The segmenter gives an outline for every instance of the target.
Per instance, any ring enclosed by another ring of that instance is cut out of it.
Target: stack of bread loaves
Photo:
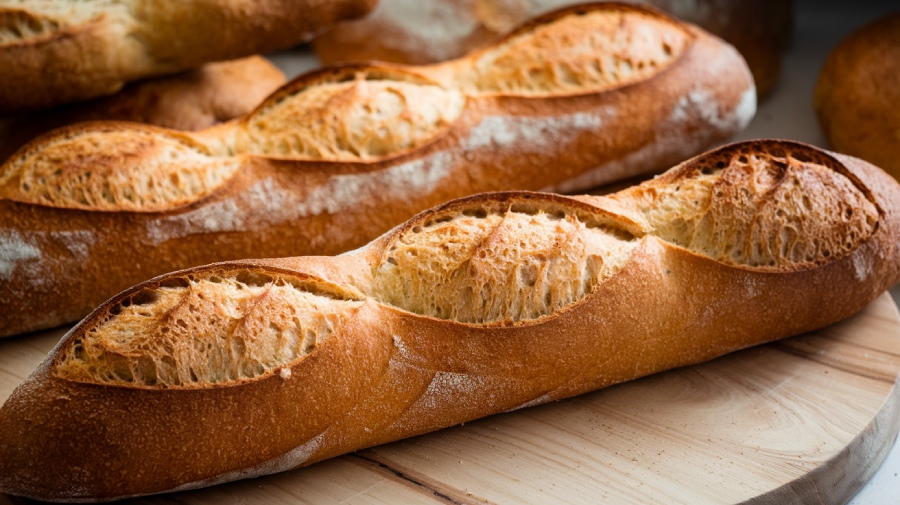
[[[108,297],[133,284],[176,269],[230,259],[338,253],[358,247],[420,211],[453,198],[493,189],[575,190],[663,169],[726,139],[747,124],[756,109],[753,82],[745,63],[732,47],[702,31],[657,12],[623,5],[597,4],[557,11],[533,21],[504,39],[459,59],[435,66],[409,67],[381,64],[331,67],[300,77],[273,94],[248,116],[192,134],[134,124],[97,122],[55,131],[26,146],[0,167],[0,250],[11,251],[0,268],[0,336],[76,321]]]
[[[542,15],[499,37],[543,1],[434,1],[432,9],[473,8],[491,31],[489,44],[452,60],[419,66],[371,62],[321,68],[273,90],[284,77],[258,56],[229,63],[208,63],[296,44],[338,20],[357,17],[374,7],[373,0],[0,1],[0,113],[18,115],[5,126],[26,142],[37,109],[68,104],[57,121],[111,117],[152,122],[96,121],[62,127],[27,143],[0,165],[0,337],[77,321],[0,409],[0,493],[53,501],[101,501],[190,489],[297,468],[338,455],[499,413],[553,401],[816,329],[851,316],[900,279],[900,182],[866,161],[792,141],[754,140],[711,149],[745,127],[755,113],[757,89],[747,63],[733,46],[699,28],[652,8],[607,2],[570,6]],[[669,169],[660,175],[612,194],[572,196],[534,191],[573,192]],[[188,70],[163,81],[125,82]],[[319,39],[319,49],[341,51],[335,43]]]

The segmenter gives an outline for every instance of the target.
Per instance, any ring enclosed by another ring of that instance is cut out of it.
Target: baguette
[[[853,315],[900,278],[900,184],[867,162],[793,142],[760,140],[730,145],[687,161],[657,178],[612,195],[572,197],[528,192],[491,193],[468,197],[422,213],[363,248],[338,256],[226,262],[171,273],[133,287],[106,302],[67,334],[0,410],[0,492],[46,500],[101,500],[193,488],[290,469],[358,449],[446,427],[491,414],[556,400],[671,368],[701,362],[735,350],[816,329]]]
[[[349,61],[378,60],[409,64],[425,64],[458,57],[501,36],[525,20],[555,8],[580,3],[572,0],[435,0],[428,2],[413,0],[381,0],[371,14],[358,20],[342,22],[315,38],[313,46],[321,62],[328,64]],[[652,6],[695,24],[735,46],[746,60],[753,74],[759,94],[764,95],[774,87],[780,73],[782,55],[790,41],[793,25],[793,2],[783,0],[703,0],[688,2],[677,0],[633,0],[628,3]]]
[[[0,65],[4,75],[0,82],[0,116],[113,94],[129,81],[175,73],[199,67],[206,62],[228,60],[290,47],[305,41],[337,21],[361,16],[373,8],[376,0],[266,0],[250,2],[242,0],[181,0],[173,3],[148,0],[101,1],[45,0],[38,2],[23,2],[19,0],[0,0]]]
[[[0,160],[5,160],[27,142],[53,129],[78,122],[97,120],[117,120],[141,122],[181,130],[198,130],[248,114],[271,93],[285,83],[285,75],[260,55],[241,59],[207,64],[198,69],[170,76],[131,83],[113,95],[37,113],[29,113],[0,119]]]
[[[180,133],[137,124],[97,123],[60,130],[31,143],[0,168],[0,271],[0,336],[76,321],[109,297],[131,285],[172,270],[232,259],[340,253],[361,246],[422,210],[454,198],[486,191],[509,189],[573,191],[624,178],[659,171],[729,137],[748,122],[756,107],[752,78],[737,52],[717,39],[657,13],[634,7],[600,4],[550,13],[500,42],[466,58],[436,66],[415,68],[369,65],[328,68],[303,76],[279,90],[248,117],[195,133]]]

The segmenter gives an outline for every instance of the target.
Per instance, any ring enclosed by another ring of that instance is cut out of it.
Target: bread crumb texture
[[[282,370],[310,353],[344,324],[367,299],[422,315],[469,324],[509,325],[538,320],[574,305],[620,271],[643,240],[653,237],[724,263],[772,271],[805,268],[847,256],[876,230],[880,212],[865,193],[851,181],[833,159],[807,148],[789,149],[776,146],[769,150],[726,148],[685,163],[648,182],[599,200],[595,206],[553,195],[534,193],[484,195],[458,200],[414,219],[394,233],[367,277],[355,280],[356,285],[343,287],[269,271],[214,266],[186,274],[177,274],[119,298],[104,318],[86,326],[62,351],[53,372],[59,377],[82,382],[156,388],[201,387],[274,375],[289,378]]]
[[[434,83],[407,70],[374,67],[338,68],[305,76],[273,94],[257,110],[240,120],[191,135],[121,123],[83,125],[49,134],[0,166],[0,197],[37,205],[85,210],[155,212],[179,208],[202,199],[226,183],[244,163],[244,155],[296,160],[353,162],[377,160],[409,152],[440,138],[462,114],[470,96],[503,94],[544,96],[594,92],[651,77],[676,59],[690,40],[687,30],[667,18],[640,11],[612,8],[598,11],[576,12],[530,27],[497,46],[459,61],[452,82]]]
[[[666,18],[648,13],[628,10],[607,10],[573,14],[514,36],[494,48],[479,54],[473,62],[473,70],[460,78],[461,85],[478,91],[538,95],[580,92],[595,92],[646,79],[662,70],[677,59],[690,41],[690,36],[684,28]]]
[[[880,212],[869,198],[834,167],[835,163],[813,151],[783,149],[766,152],[745,149],[734,152],[728,150],[689,165],[679,177],[664,184],[644,184],[616,195],[620,200],[637,202],[653,234],[665,240],[725,263],[757,267],[794,268],[804,265],[812,266],[849,253],[874,232]]]
[[[382,157],[418,147],[432,139],[460,116],[465,104],[465,98],[460,91],[441,88],[434,84],[407,82],[397,79],[370,79],[361,73],[344,82],[327,82],[307,87],[291,97],[271,102],[248,118],[246,125],[246,145],[238,147],[238,151],[268,156],[339,161],[356,161]]]
[[[393,242],[386,257],[376,271],[375,298],[418,314],[470,323],[516,322],[535,319],[552,313],[587,296],[595,286],[610,276],[628,259],[630,251],[638,243],[629,234],[604,225],[595,217],[560,206],[555,208],[537,202],[516,204],[498,208],[487,205],[434,216],[408,230]]]
[[[159,286],[148,287],[121,300],[110,312],[108,318],[71,342],[58,359],[55,372],[59,377],[80,382],[162,388],[193,387],[245,380],[270,374],[290,375],[281,372],[281,367],[305,356],[331,335],[362,303],[345,293],[326,289],[290,276],[247,270],[214,272],[201,276],[176,277]]]
[[[113,128],[81,130],[77,128],[62,130],[35,150],[7,163],[5,172],[0,177],[0,195],[15,201],[64,208],[109,211],[159,211],[188,204],[210,193],[230,177],[241,166],[235,158],[215,158],[207,154],[205,147],[184,136],[162,130],[131,126],[119,125]]]

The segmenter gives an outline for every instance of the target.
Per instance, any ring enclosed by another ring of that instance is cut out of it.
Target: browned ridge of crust
[[[900,185],[883,171],[863,161],[789,141],[760,140],[727,146],[685,162],[657,178],[612,195],[572,197],[530,192],[487,193],[460,199],[422,213],[359,250],[333,257],[306,257],[221,263],[175,272],[135,286],[102,305],[72,330],[0,410],[0,492],[42,499],[104,500],[201,486],[290,469],[361,448],[446,427],[491,414],[563,398],[671,368],[701,362],[738,349],[816,329],[853,315],[900,278]]]
[[[467,57],[440,65],[416,67],[382,64],[356,64],[323,69],[298,78],[277,90],[247,116],[190,134],[135,124],[97,122],[60,129],[30,142],[0,167],[0,253],[0,311],[11,315],[0,319],[0,337],[78,320],[110,296],[134,284],[166,272],[213,262],[258,257],[334,254],[357,248],[427,207],[477,192],[516,189],[573,192],[628,177],[660,171],[728,137],[747,124],[756,108],[752,79],[738,53],[717,39],[655,11],[614,4],[594,4],[561,10],[533,21],[506,38]]]
[[[234,59],[288,48],[310,39],[323,29],[339,21],[361,17],[375,6],[376,0],[333,0],[328,2],[305,0],[263,0],[252,2],[237,0],[184,0],[177,2],[158,2],[147,0],[102,0],[82,1],[60,0],[1,0],[0,5],[0,66],[4,74],[0,82],[0,115],[17,114],[114,94],[128,82],[195,69],[206,63]]]

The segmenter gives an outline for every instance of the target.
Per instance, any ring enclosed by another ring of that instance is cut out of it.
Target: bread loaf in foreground
[[[315,39],[313,45],[320,60],[326,64],[350,61],[377,60],[409,64],[433,63],[458,57],[501,36],[529,18],[557,8],[580,3],[576,0],[435,0],[424,2],[417,0],[381,0],[372,13],[360,19],[339,23]],[[759,94],[763,95],[773,88],[780,73],[782,55],[789,43],[793,29],[793,6],[790,0],[632,0],[626,3],[647,5],[658,8],[688,22],[695,24],[735,46],[746,60],[753,74]]]
[[[192,134],[124,123],[98,123],[59,130],[32,142],[0,168],[0,337],[78,320],[113,294],[136,283],[175,269],[231,259],[341,253],[362,245],[426,208],[476,192],[509,189],[573,191],[666,168],[728,137],[747,124],[756,107],[752,79],[739,55],[728,45],[692,27],[639,8],[599,4],[556,12],[527,25],[509,38],[461,60],[431,67],[351,66],[329,68],[300,77],[275,93],[250,115],[238,120]]]
[[[171,74],[199,67],[207,62],[227,60],[288,48],[305,41],[338,21],[362,16],[374,7],[376,0],[183,0],[168,2],[145,0],[96,1],[70,0],[44,0],[38,1],[0,0],[0,69],[4,70],[0,84],[0,116],[114,94],[127,82],[149,77]]]
[[[98,120],[116,120],[140,122],[180,130],[200,130],[248,114],[269,95],[285,83],[285,76],[279,69],[262,57],[253,56],[241,59],[207,64],[200,68],[175,75],[131,83],[114,95],[59,107],[37,113],[32,112],[0,119],[0,160],[5,160],[27,142],[53,129],[78,122]]]
[[[724,147],[683,163],[658,178],[608,196],[569,197],[527,192],[493,193],[463,198],[420,214],[361,249],[335,257],[308,257],[219,263],[164,275],[115,296],[74,327],[0,410],[0,492],[48,500],[95,500],[187,489],[290,469],[354,450],[446,427],[487,415],[560,399],[667,369],[697,363],[745,347],[816,329],[852,315],[900,279],[900,185],[887,174],[863,161],[788,141],[752,141]]]

